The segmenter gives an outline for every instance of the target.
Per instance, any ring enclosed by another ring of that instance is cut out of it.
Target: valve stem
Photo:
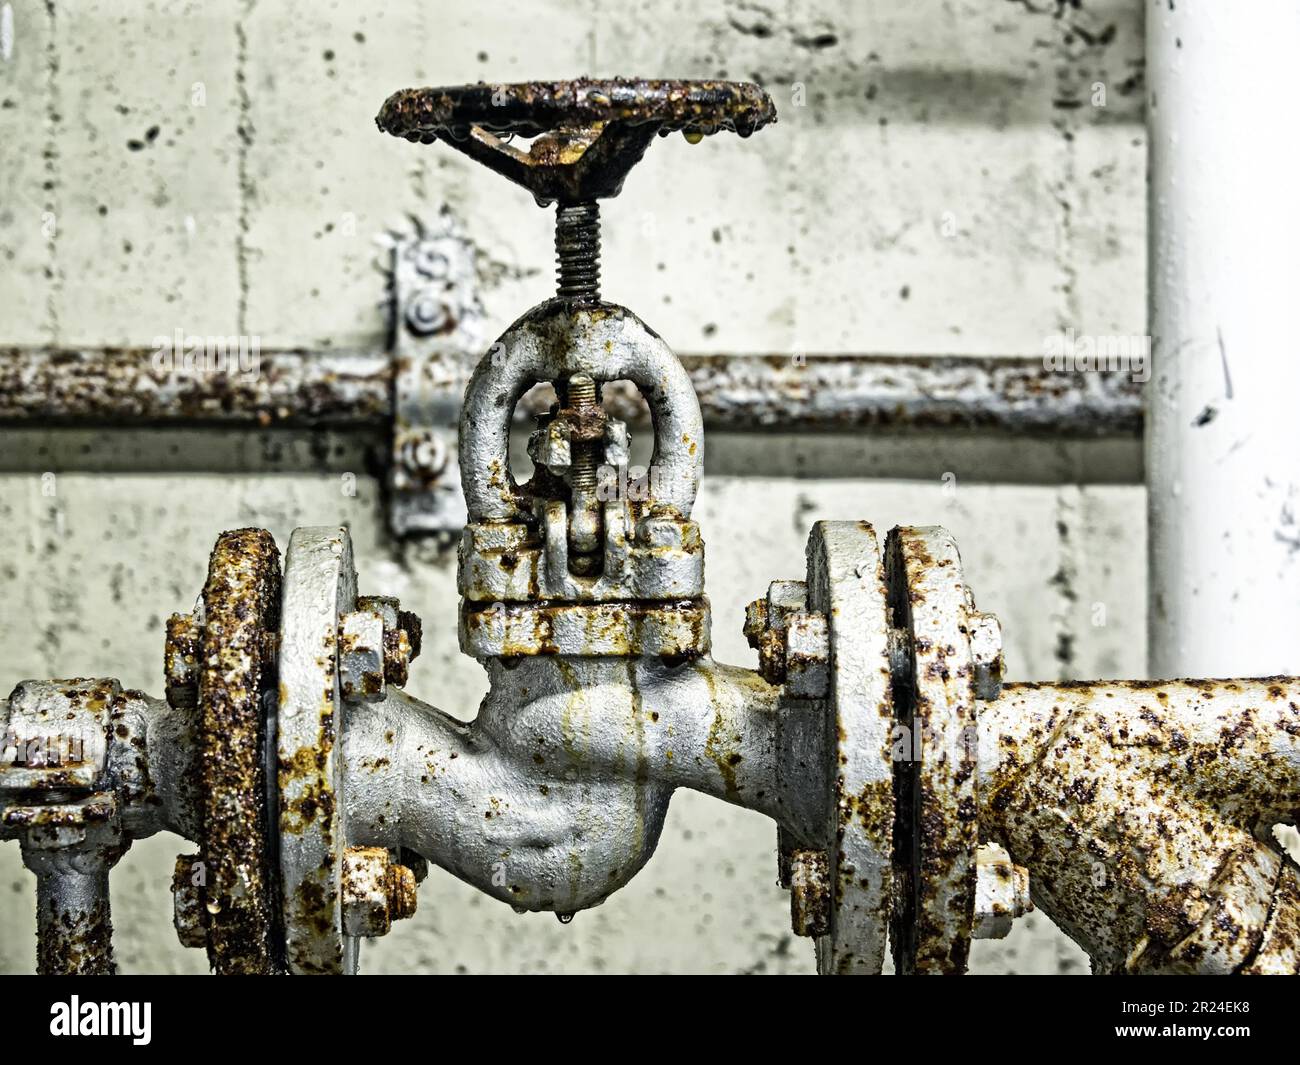
[[[601,560],[602,536],[600,503],[597,497],[598,464],[603,452],[603,419],[595,380],[587,374],[577,374],[567,380],[568,405],[578,429],[572,444],[572,461],[570,477],[571,499],[569,523],[570,568],[576,575],[590,575],[598,572]]]
[[[600,239],[599,204],[594,200],[573,204],[560,204],[557,208],[555,238],[557,269],[558,298],[578,303],[599,303]]]

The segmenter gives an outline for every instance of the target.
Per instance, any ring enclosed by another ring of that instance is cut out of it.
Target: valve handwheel
[[[640,159],[654,136],[681,130],[689,139],[729,129],[745,137],[776,120],[774,105],[764,90],[755,84],[738,82],[619,79],[412,88],[397,92],[385,102],[375,122],[383,132],[426,144],[440,140],[531,191],[538,200],[574,204],[617,195],[629,170]],[[502,139],[502,134],[537,138],[525,152]]]

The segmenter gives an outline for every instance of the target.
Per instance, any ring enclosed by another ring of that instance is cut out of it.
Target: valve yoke
[[[695,656],[709,650],[709,615],[703,587],[703,542],[690,514],[703,466],[704,440],[698,401],[683,367],[665,343],[625,307],[599,301],[599,199],[614,196],[655,135],[681,131],[691,142],[726,129],[746,137],[776,120],[773,102],[758,85],[717,81],[585,80],[401,90],[386,101],[376,120],[381,130],[416,142],[442,141],[528,189],[541,205],[557,202],[558,295],[518,319],[483,357],[467,388],[459,444],[462,483],[469,517],[460,548],[461,647],[477,657],[555,654]],[[599,406],[601,385],[625,378],[637,386],[650,409],[655,443],[649,469],[630,468],[628,430]],[[542,382],[553,385],[560,400],[538,422],[529,447],[535,474],[521,486],[509,470],[509,431],[514,408],[528,388]],[[536,137],[525,153],[498,135]]]

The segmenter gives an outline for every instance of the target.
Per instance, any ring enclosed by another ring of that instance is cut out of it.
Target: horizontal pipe
[[[827,355],[796,359],[787,355],[689,355],[681,357],[698,395],[706,426],[727,430],[978,429],[1005,432],[1089,437],[1139,433],[1143,421],[1141,385],[1127,375],[1108,373],[1064,373],[1048,369],[1038,357]],[[101,424],[120,425],[193,424],[307,427],[387,427],[393,418],[393,364],[385,351],[282,350],[259,352],[255,369],[242,373],[233,354],[227,372],[170,371],[152,348],[56,349],[0,348],[0,424]],[[629,382],[616,382],[604,388],[607,409],[634,426],[647,423],[646,406]],[[545,412],[555,397],[547,385],[526,394],[516,415],[525,417]]]
[[[339,427],[386,423],[392,416],[392,360],[384,353],[289,350],[245,352],[242,368],[238,351],[227,353],[226,370],[171,370],[155,348],[84,348],[72,349],[0,348],[0,423],[151,425],[168,423],[267,426],[273,425]]]

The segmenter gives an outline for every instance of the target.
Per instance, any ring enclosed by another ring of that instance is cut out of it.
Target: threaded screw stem
[[[555,239],[558,291],[559,298],[580,303],[594,303],[599,301],[600,245],[599,205],[595,200],[576,204],[561,204],[557,207]]]

